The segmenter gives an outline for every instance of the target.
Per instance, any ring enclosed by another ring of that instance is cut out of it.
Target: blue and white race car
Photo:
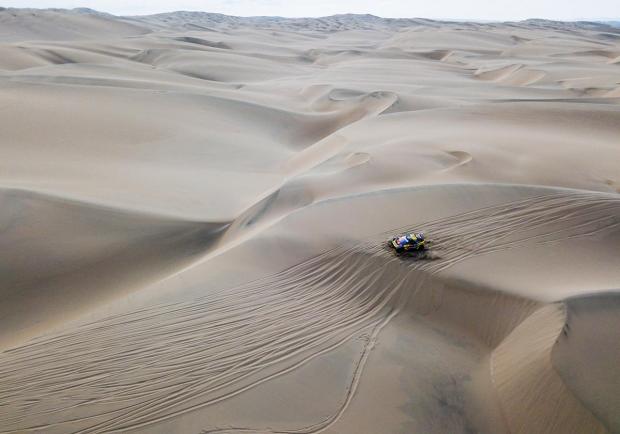
[[[427,242],[423,233],[419,232],[420,233],[405,234],[400,236],[394,237],[390,240],[389,239],[388,245],[395,250],[397,254],[407,253],[421,252],[426,250],[427,246]]]

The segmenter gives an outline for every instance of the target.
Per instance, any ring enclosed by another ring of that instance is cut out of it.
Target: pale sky
[[[240,16],[271,15],[294,17],[309,17],[324,16],[341,13],[368,13],[384,17],[413,17],[459,19],[498,20],[519,20],[529,18],[542,18],[562,20],[620,18],[620,0],[375,0],[152,0],[146,1],[110,0],[0,0],[0,6],[9,7],[64,8],[87,7],[119,15],[134,15],[183,10],[208,11]]]

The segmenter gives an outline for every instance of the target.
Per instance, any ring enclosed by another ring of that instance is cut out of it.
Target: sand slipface
[[[188,11],[142,17],[117,17],[86,9],[62,10],[1,9],[0,18],[0,432],[291,433],[407,433],[572,434],[620,432],[620,30],[610,24],[532,20],[514,23],[481,24],[345,15],[313,19],[244,18]],[[421,260],[398,258],[386,247],[389,236],[422,229],[434,242],[431,252]]]

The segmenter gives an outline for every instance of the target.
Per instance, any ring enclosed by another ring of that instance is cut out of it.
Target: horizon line
[[[482,19],[474,18],[420,17],[393,17],[376,15],[371,13],[364,13],[346,12],[328,15],[310,16],[259,15],[233,15],[220,12],[214,12],[205,10],[193,9],[182,9],[140,14],[133,14],[119,15],[104,10],[87,7],[64,8],[46,7],[48,8],[32,7],[5,7],[0,4],[0,12],[4,10],[14,10],[69,11],[91,11],[104,14],[108,14],[117,17],[144,17],[165,14],[171,14],[183,12],[196,13],[201,13],[240,18],[271,18],[294,19],[316,19],[350,15],[355,16],[371,16],[377,18],[391,20],[418,20],[441,21],[459,22],[464,23],[468,22],[481,23],[498,23],[521,22],[533,20],[564,22],[593,22],[597,23],[614,22],[620,22],[620,18],[604,17],[605,18],[597,17],[587,18],[583,17],[567,19],[538,17],[534,16],[521,19]]]

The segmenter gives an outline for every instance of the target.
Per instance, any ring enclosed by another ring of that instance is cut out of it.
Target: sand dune
[[[493,81],[516,86],[525,86],[536,82],[544,78],[546,74],[544,71],[532,70],[526,68],[522,65],[517,64],[487,71],[481,70],[477,71],[475,75],[480,79]]]
[[[0,271],[3,277],[1,316],[4,330],[0,345],[5,347],[80,315],[82,311],[124,293],[123,287],[144,284],[162,277],[207,251],[222,233],[227,223],[185,221],[121,210],[18,190],[5,190],[0,193],[2,208],[2,258]],[[17,252],[12,247],[17,245],[21,246]]]
[[[122,18],[89,10],[2,10],[0,18],[0,432],[297,433],[526,433],[571,434],[620,432],[619,340],[620,318],[620,118],[618,70],[620,31],[609,24],[531,20],[515,23],[466,23],[344,15],[314,19],[248,18],[191,12]],[[385,242],[393,234],[423,230],[434,241],[430,252],[419,260],[396,257]]]
[[[19,42],[25,40],[77,40],[101,38],[114,38],[148,33],[149,29],[141,25],[122,22],[110,15],[76,9],[71,11],[61,10],[19,9],[3,8],[0,12],[0,40]]]

